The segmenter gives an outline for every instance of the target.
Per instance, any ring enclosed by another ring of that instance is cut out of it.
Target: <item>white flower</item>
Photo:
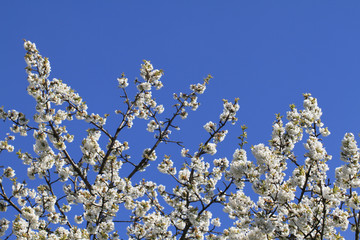
[[[23,207],[22,210],[22,216],[26,219],[32,222],[34,222],[38,220],[38,216],[35,214],[35,210],[33,208],[29,207]]]
[[[152,71],[153,69],[153,65],[149,62],[151,61],[143,60],[144,64],[141,64],[141,67],[140,72],[141,76],[145,79],[147,73]]]
[[[203,84],[198,83],[198,84],[195,85],[195,84],[190,85],[190,89],[195,92],[201,94],[203,94],[206,88],[205,83]]]
[[[143,158],[148,159],[152,161],[155,161],[157,157],[154,149],[152,152],[150,148],[146,148],[148,149],[145,149],[142,156]]]
[[[216,144],[214,143],[208,143],[208,144],[204,146],[204,151],[207,153],[211,155],[213,155],[217,152],[216,148]]]
[[[221,223],[219,218],[214,218],[211,220],[211,224],[217,227],[218,227],[222,224]]]
[[[311,158],[309,159],[316,160],[325,159],[326,153],[325,149],[324,149],[322,144],[317,138],[310,136],[306,143],[304,143],[304,146],[309,152],[304,155],[305,156]]]
[[[178,175],[180,176],[178,178],[180,182],[184,183],[188,181],[189,180],[190,172],[188,168],[183,168],[185,169],[180,170]]]
[[[2,218],[0,221],[0,236],[3,236],[8,228],[9,228],[10,221],[6,220],[8,219]]]
[[[25,50],[35,52],[37,51],[35,43],[29,42],[31,41],[26,41],[25,40],[24,45]]]
[[[180,114],[180,115],[182,119],[186,119],[188,115],[188,114],[184,109],[183,107]]]
[[[15,171],[10,167],[6,167],[8,168],[4,169],[4,176],[8,178],[11,178],[15,176]]]
[[[34,151],[37,153],[49,150],[49,145],[47,141],[45,140],[39,139],[36,142],[35,146],[34,144]]]
[[[248,174],[253,173],[255,172],[251,171],[250,171],[252,166],[251,162],[247,160],[247,155],[245,150],[243,149],[236,149],[233,155],[233,160],[230,165],[230,173],[235,179],[239,179]]]
[[[327,127],[325,128],[319,128],[319,130],[322,136],[326,137],[330,135],[330,132]]]
[[[189,151],[189,149],[182,148],[181,152],[181,156],[184,157],[186,157]]]
[[[163,113],[164,112],[164,108],[163,105],[158,105],[157,107],[156,105],[155,111],[159,114]]]
[[[210,121],[203,126],[206,131],[210,133],[211,133],[216,130],[216,123],[214,123],[211,121]]]
[[[128,83],[128,79],[124,77],[120,77],[122,78],[117,78],[118,84],[119,84],[118,87],[121,88],[125,88],[129,85]]]
[[[79,215],[75,215],[74,219],[77,224],[81,224],[82,223],[84,219],[83,220],[83,216]]]
[[[144,82],[140,84],[137,86],[137,89],[140,91],[147,91],[151,90],[151,84],[148,82]]]
[[[159,125],[153,120],[152,120],[148,123],[147,127],[147,131],[152,132],[158,128],[159,128]]]
[[[224,141],[225,138],[228,132],[228,130],[224,130],[220,131],[215,134],[214,135],[214,142],[217,143]]]

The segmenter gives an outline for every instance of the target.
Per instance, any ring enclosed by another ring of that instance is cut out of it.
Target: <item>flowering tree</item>
[[[25,40],[24,47],[27,52],[25,58],[29,84],[27,91],[36,101],[36,113],[33,117],[33,124],[22,112],[0,109],[0,118],[11,125],[10,131],[0,143],[0,151],[13,152],[15,148],[12,144],[16,134],[22,136],[33,135],[33,152],[24,152],[16,148],[18,158],[27,166],[27,178],[40,184],[32,189],[22,176],[16,176],[12,166],[4,166],[0,179],[0,212],[16,211],[16,217],[5,215],[0,221],[0,235],[8,239],[12,238],[23,239],[118,239],[126,234],[130,239],[343,239],[340,233],[350,227],[358,240],[360,229],[360,200],[356,190],[360,185],[359,149],[352,133],[345,134],[341,148],[341,159],[345,164],[335,170],[336,178],[332,184],[327,177],[328,163],[331,158],[323,146],[321,138],[331,134],[321,121],[322,112],[315,98],[308,94],[304,94],[303,110],[299,110],[292,104],[286,115],[286,124],[280,115],[276,116],[269,145],[260,144],[250,147],[255,161],[248,160],[244,146],[246,142],[246,127],[242,126],[239,148],[234,151],[233,157],[230,161],[226,158],[211,159],[228,132],[226,126],[237,121],[236,114],[239,109],[238,100],[231,102],[224,100],[222,114],[217,122],[208,121],[204,126],[209,135],[193,154],[179,142],[170,139],[171,131],[180,129],[175,124],[175,119],[187,117],[189,109],[196,110],[199,106],[198,95],[203,94],[210,79],[210,74],[202,83],[191,85],[189,93],[174,94],[173,112],[171,117],[163,119],[159,116],[164,112],[164,107],[156,102],[151,89],[159,89],[163,86],[160,80],[164,72],[153,68],[149,61],[144,61],[140,68],[141,81],[135,80],[137,91],[133,98],[127,93],[128,79],[123,75],[117,79],[124,103],[124,108],[116,111],[119,121],[113,135],[105,126],[108,115],[89,114],[85,103],[75,91],[58,79],[49,80],[50,68],[49,60],[40,55],[34,43]],[[143,150],[141,159],[131,159],[127,152],[130,144],[118,140],[125,128],[132,128],[135,117],[147,121],[147,131],[155,133],[155,139],[150,147]],[[80,147],[81,157],[78,161],[71,155],[67,147],[75,137],[68,132],[64,124],[75,119],[91,125]],[[160,174],[168,175],[173,182],[165,185],[144,179],[137,182],[132,182],[134,175],[141,175],[150,164],[156,164]],[[156,149],[163,143],[177,144],[182,157],[182,168],[176,167],[169,154],[157,160]],[[222,209],[233,221],[231,226],[225,226],[209,209]],[[295,144],[304,141],[305,157],[294,154]],[[124,175],[120,174],[120,169],[127,165],[131,170]],[[102,134],[108,143],[103,147],[99,140]],[[246,186],[251,186],[254,193],[248,194]]]

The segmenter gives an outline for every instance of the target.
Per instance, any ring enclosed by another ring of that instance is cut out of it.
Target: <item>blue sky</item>
[[[139,68],[143,59],[150,60],[156,68],[162,68],[165,73],[163,80],[165,87],[157,93],[157,98],[170,111],[172,92],[186,92],[190,84],[200,82],[208,74],[214,76],[205,94],[199,99],[202,104],[197,112],[191,113],[188,121],[180,121],[181,135],[176,135],[194,152],[207,135],[202,127],[208,120],[217,121],[222,109],[222,99],[240,98],[239,123],[230,129],[225,143],[216,157],[227,156],[230,160],[237,143],[237,136],[241,133],[240,124],[248,125],[248,139],[250,146],[270,140],[272,122],[276,113],[286,114],[289,104],[294,103],[301,108],[303,93],[311,92],[323,110],[323,121],[332,133],[324,142],[328,152],[334,156],[330,166],[332,175],[334,168],[340,164],[339,155],[341,139],[346,132],[360,133],[360,80],[360,30],[360,1],[178,1],[87,1],[4,1],[0,1],[0,44],[2,48],[0,62],[1,84],[0,106],[4,105],[6,109],[14,108],[30,116],[34,111],[34,101],[26,92],[26,80],[23,43],[22,38],[35,42],[42,55],[49,57],[52,68],[51,77],[59,78],[79,92],[89,106],[89,111],[101,114],[108,113],[114,116],[114,110],[121,105],[116,79],[124,72],[130,81],[139,76]],[[152,139],[152,134],[144,132],[146,122],[136,121],[142,131],[129,132],[129,136],[123,136],[123,140],[129,139],[131,149],[144,149]],[[116,121],[114,117],[109,123],[109,130]],[[79,149],[74,146],[74,154],[79,154]]]

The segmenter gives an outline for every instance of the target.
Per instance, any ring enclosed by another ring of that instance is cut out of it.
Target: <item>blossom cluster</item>
[[[0,109],[0,118],[9,125],[9,131],[0,143],[0,153],[4,150],[11,153],[15,150],[19,159],[27,168],[27,179],[15,165],[2,166],[0,178],[0,212],[15,213],[13,218],[7,213],[0,221],[0,237],[21,239],[118,239],[126,237],[132,239],[242,239],[246,240],[269,239],[344,239],[341,233],[349,228],[358,240],[360,234],[360,197],[357,190],[360,186],[360,151],[353,133],[346,133],[341,144],[340,158],[344,164],[335,169],[335,180],[332,184],[328,177],[328,163],[333,158],[324,147],[323,139],[331,133],[321,120],[322,112],[317,100],[310,93],[304,94],[303,109],[299,110],[292,103],[285,119],[278,113],[273,123],[269,144],[259,143],[246,150],[246,126],[242,126],[239,146],[229,157],[221,151],[223,142],[227,139],[229,124],[235,124],[240,107],[237,98],[233,101],[223,100],[223,108],[218,119],[202,123],[207,137],[194,149],[173,138],[172,131],[181,129],[176,124],[182,119],[188,118],[190,110],[195,111],[200,107],[199,96],[205,92],[212,76],[208,75],[203,82],[190,85],[190,93],[174,93],[173,113],[168,117],[161,117],[166,108],[155,100],[155,91],[162,88],[163,71],[153,67],[150,61],[144,60],[140,67],[140,79],[134,81],[134,89],[130,90],[129,79],[123,74],[116,79],[124,103],[122,108],[115,111],[118,124],[114,131],[109,131],[106,124],[109,116],[87,112],[88,107],[77,92],[61,80],[49,78],[51,70],[49,59],[40,55],[35,44],[25,40],[24,47],[27,52],[25,56],[28,85],[27,92],[36,101],[34,117],[32,122],[21,111]],[[146,121],[146,131],[154,135],[154,140],[138,154],[139,158],[131,158],[132,153],[128,142],[123,140],[126,136],[123,129],[132,128],[136,118]],[[68,122],[76,119],[90,126],[78,149],[70,147],[75,137],[66,128]],[[32,150],[24,151],[16,145],[15,134],[25,137],[32,135]],[[167,179],[166,183],[152,181],[144,172],[151,166],[160,171],[150,175],[162,175],[162,179]],[[159,145],[172,144],[180,147],[178,152],[163,155]],[[232,221],[220,218],[217,209],[222,210]],[[296,145],[302,149],[302,153],[295,151]],[[81,156],[76,158],[75,151]]]

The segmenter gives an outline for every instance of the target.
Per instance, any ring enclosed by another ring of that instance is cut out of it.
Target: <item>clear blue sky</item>
[[[168,104],[173,92],[187,91],[189,84],[200,82],[210,72],[214,77],[205,94],[200,98],[201,106],[197,112],[191,113],[187,121],[181,122],[182,132],[181,138],[189,148],[195,151],[199,143],[205,139],[206,134],[202,127],[208,120],[217,121],[222,108],[222,99],[240,97],[239,123],[234,127],[230,127],[227,142],[216,157],[227,156],[230,160],[237,143],[236,137],[240,134],[240,125],[247,124],[250,145],[269,141],[275,112],[285,115],[290,103],[295,103],[300,108],[303,93],[309,92],[318,98],[318,102],[323,111],[323,121],[332,133],[325,141],[328,152],[334,156],[329,175],[333,176],[334,168],[340,164],[339,155],[341,139],[346,132],[360,133],[360,1],[354,1],[148,1],[0,1],[0,44],[2,48],[0,58],[1,86],[0,105],[30,114],[34,112],[34,101],[26,93],[26,80],[23,43],[22,38],[35,42],[42,55],[49,57],[52,68],[52,77],[59,78],[78,91],[88,104],[90,112],[113,114],[120,102],[116,79],[123,71],[130,80],[139,76],[139,69],[142,59],[150,60],[156,68],[162,68],[165,73],[163,80],[165,86],[156,97],[161,102]],[[138,140],[141,133],[141,139],[152,139],[152,134],[141,131],[129,136],[132,149],[148,147],[146,143]],[[137,121],[138,125],[145,127],[144,122]]]

